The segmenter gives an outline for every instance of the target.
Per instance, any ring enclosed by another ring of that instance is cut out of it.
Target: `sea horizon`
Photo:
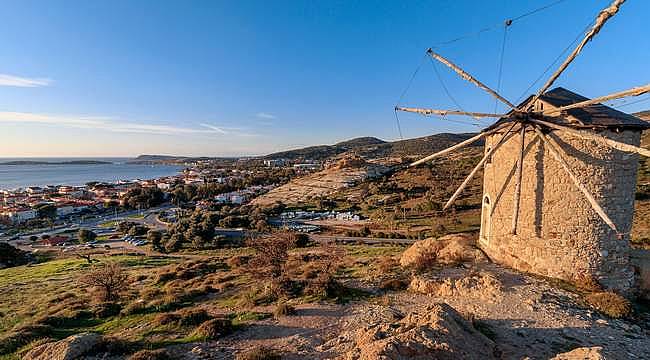
[[[40,164],[0,165],[0,190],[12,190],[32,186],[65,185],[80,186],[93,181],[104,182],[130,181],[138,179],[143,180],[154,179],[178,174],[185,167],[180,165],[154,164],[132,164],[127,162],[134,157],[0,157],[0,163],[14,161],[36,161],[53,162],[53,164]],[[109,162],[100,164],[58,164],[54,162],[65,162],[78,160],[99,161]]]

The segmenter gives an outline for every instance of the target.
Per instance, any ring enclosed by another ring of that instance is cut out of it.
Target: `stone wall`
[[[560,131],[552,131],[548,135],[561,145],[563,157],[574,173],[591,193],[624,235],[623,240],[618,237],[597,214],[558,162],[530,128],[525,135],[525,151],[518,229],[517,235],[511,235],[516,164],[520,145],[518,130],[516,134],[495,151],[484,172],[484,204],[480,245],[494,261],[525,271],[572,281],[581,281],[587,278],[594,279],[606,288],[628,293],[634,283],[634,273],[630,265],[629,234],[632,224],[638,155],[624,153],[592,140],[584,140]],[[629,130],[615,132],[607,130],[598,134],[629,144],[640,145],[640,132]],[[505,131],[486,138],[486,152],[499,141]]]

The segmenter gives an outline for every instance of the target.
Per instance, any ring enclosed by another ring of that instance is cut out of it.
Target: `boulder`
[[[401,266],[406,268],[411,267],[418,267],[435,262],[444,265],[454,264],[460,262],[479,262],[488,261],[483,252],[476,247],[476,234],[464,233],[447,235],[439,238],[429,238],[415,242],[412,246],[405,250],[400,259]]]
[[[479,332],[452,307],[444,303],[438,303],[424,308],[419,312],[413,312],[408,314],[402,319],[394,323],[382,323],[359,329],[355,338],[356,345],[353,350],[344,355],[344,359],[355,360],[363,360],[378,359],[382,360],[421,359],[494,359],[495,344]]]
[[[585,347],[577,348],[571,351],[564,353],[558,354],[550,360],[604,360],[609,359],[603,353],[603,348],[598,346],[594,347]]]
[[[69,337],[59,341],[42,344],[32,349],[24,355],[23,360],[69,360],[78,359],[101,343],[102,339],[102,336],[94,333],[81,333]]]
[[[456,297],[475,298],[492,301],[493,300],[497,301],[503,296],[503,289],[502,282],[495,276],[486,272],[469,272],[460,270],[452,274],[444,271],[434,275],[417,275],[412,278],[409,288],[412,291],[432,296],[441,297]]]

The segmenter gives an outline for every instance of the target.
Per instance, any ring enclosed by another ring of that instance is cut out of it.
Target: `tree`
[[[80,229],[78,233],[78,237],[81,242],[89,242],[94,241],[97,237],[96,233],[90,230],[86,229]]]
[[[111,262],[99,267],[80,277],[79,282],[85,285],[95,287],[99,292],[99,299],[104,302],[109,302],[118,300],[121,292],[125,289],[128,283],[128,275],[124,273],[122,268],[117,262]]]
[[[164,245],[165,251],[170,252],[179,251],[182,247],[183,242],[185,242],[185,239],[182,233],[176,233],[172,235],[171,235],[167,241],[165,241]]]
[[[45,204],[36,208],[37,212],[39,218],[44,219],[52,219],[56,218],[57,214],[57,210],[55,206],[51,204]]]
[[[154,250],[158,250],[158,251],[162,249],[162,234],[160,231],[154,230],[149,230],[147,233],[147,240],[151,243]]]

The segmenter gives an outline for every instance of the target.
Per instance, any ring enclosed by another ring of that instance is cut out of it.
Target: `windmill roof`
[[[565,112],[572,118],[570,119],[565,116],[558,116],[547,120],[561,125],[578,128],[622,128],[643,130],[650,128],[650,123],[632,115],[617,110],[599,103],[580,108],[570,109]],[[561,87],[557,87],[541,95],[539,99],[556,107],[560,107],[588,100],[588,98]],[[496,127],[503,123],[513,121],[507,115],[482,131],[487,131]],[[534,96],[532,95],[519,104],[518,108],[525,108],[525,105],[531,101]]]
[[[642,120],[634,116],[599,103],[580,108],[570,109],[565,112],[579,121],[581,126],[592,127],[590,126],[603,127],[621,127],[645,129],[650,128],[650,123]],[[540,99],[556,107],[560,107],[588,100],[588,98],[561,87],[557,87],[543,94]]]

